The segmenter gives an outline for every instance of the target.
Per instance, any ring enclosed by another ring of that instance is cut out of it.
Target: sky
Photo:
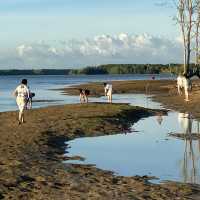
[[[95,65],[111,63],[160,63],[181,62],[182,54],[179,29],[172,19],[176,14],[175,8],[168,6],[162,6],[158,5],[162,0],[62,0],[0,0],[0,22],[1,26],[0,37],[0,68],[24,68],[63,68],[82,67],[88,65]]]

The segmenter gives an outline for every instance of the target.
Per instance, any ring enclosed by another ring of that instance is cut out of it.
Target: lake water
[[[79,98],[71,96],[66,96],[62,95],[59,91],[53,91],[48,89],[55,89],[71,85],[84,83],[91,82],[119,80],[138,80],[151,79],[151,75],[95,75],[89,76],[85,75],[79,76],[66,76],[62,75],[56,76],[48,76],[0,76],[0,112],[4,111],[17,110],[15,99],[12,95],[12,93],[21,80],[23,78],[27,78],[30,86],[31,90],[37,94],[34,100],[53,100],[50,102],[37,102],[33,103],[33,108],[43,107],[51,105],[55,105],[69,103],[79,103]],[[156,79],[173,79],[175,76],[167,75],[155,75]],[[95,100],[97,99],[92,99]]]
[[[85,138],[80,138],[66,142],[67,147],[65,151],[68,151],[67,156],[75,156],[77,155],[85,158],[85,161],[66,161],[66,163],[93,164],[102,169],[114,171],[117,174],[125,176],[144,175],[155,176],[159,178],[159,181],[168,180],[193,183],[200,183],[200,140],[182,140],[171,137],[167,134],[172,133],[182,133],[187,134],[196,133],[200,133],[199,126],[200,126],[199,122],[193,119],[191,115],[187,113],[185,114],[171,111],[167,116],[162,116],[160,115],[146,118],[141,120],[132,126],[132,132],[108,136]],[[128,102],[132,104],[150,108],[161,108],[161,105],[152,101],[148,96],[136,94],[138,95],[116,95],[115,98],[123,102]]]

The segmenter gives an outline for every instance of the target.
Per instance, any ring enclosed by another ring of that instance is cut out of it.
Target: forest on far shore
[[[0,75],[88,75],[109,74],[151,74],[170,73],[177,74],[183,71],[183,65],[179,64],[165,64],[167,65],[161,64],[109,64],[105,65],[93,66],[88,66],[83,68],[77,69],[25,69],[19,70],[15,69],[5,70],[0,70]]]

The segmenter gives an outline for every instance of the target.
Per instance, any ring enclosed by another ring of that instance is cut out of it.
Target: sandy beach
[[[119,1],[63,0],[59,1],[47,0],[8,0],[0,1],[1,17],[0,95],[0,199],[7,200],[200,200],[200,40],[200,0],[144,1]],[[180,95],[180,87],[184,87],[185,91]]]
[[[181,112],[189,112],[196,118],[200,118],[200,108],[198,103],[200,99],[200,80],[196,79],[198,80],[193,80],[193,89],[189,96],[190,101],[185,103],[184,98],[184,94],[183,96],[179,96],[177,92],[176,84],[176,80],[148,80],[126,81],[114,81],[112,82],[113,86],[113,94],[128,94],[141,93],[153,95],[153,99],[158,102],[162,103],[167,109],[171,109],[180,111]],[[67,88],[61,89],[61,90],[64,94],[77,95],[78,95],[78,88],[87,88],[91,90],[91,96],[100,96],[104,95],[103,84],[101,83],[92,83],[88,84],[85,84]]]
[[[58,106],[30,110],[26,112],[26,123],[20,126],[17,124],[17,112],[10,112],[0,113],[0,122],[1,120],[0,135],[0,170],[1,174],[0,183],[0,199],[67,199],[71,200],[88,199],[94,200],[101,199],[117,199],[121,200],[132,199],[198,199],[200,193],[200,189],[198,185],[170,182],[159,184],[152,184],[148,180],[152,178],[147,176],[141,177],[137,176],[133,177],[128,177],[116,176],[111,172],[98,169],[90,165],[84,165],[64,164],[61,162],[67,158],[63,156],[66,147],[64,142],[75,138],[88,136],[90,137],[124,132],[129,130],[132,125],[142,118],[154,115],[159,111],[167,115],[167,110],[154,110],[131,106],[124,104],[88,103],[90,104],[81,104]],[[150,81],[149,86],[156,89],[151,91],[152,94],[160,94],[154,97],[166,105],[172,101],[176,101],[176,109],[181,109],[181,102],[188,106],[187,109],[193,109],[195,105],[192,100],[187,104],[178,96],[170,96],[168,90],[173,87],[174,81]],[[126,82],[119,82],[113,83],[115,90],[121,93],[131,93],[135,92],[142,93],[146,90],[144,81],[130,81]],[[100,84],[86,85],[98,92],[94,95],[101,95],[102,89]],[[71,93],[76,94],[76,88],[65,89],[66,93]],[[193,115],[198,116],[198,110],[194,109]],[[162,99],[166,96],[171,98],[166,102]],[[194,94],[198,93],[195,89]],[[86,87],[85,85],[80,87]]]
[[[0,168],[1,172],[0,187],[1,198],[4,199],[108,199],[112,198],[117,199],[131,199],[136,198],[145,199],[146,197],[151,198],[162,196],[173,196],[177,188],[181,187],[180,196],[190,195],[192,189],[187,186],[178,185],[176,189],[167,184],[160,186],[147,183],[148,177],[117,177],[111,172],[100,170],[92,166],[76,165],[66,165],[62,164],[63,156],[65,147],[64,141],[79,137],[93,136],[118,133],[129,129],[130,125],[142,118],[154,115],[157,111],[142,108],[119,104],[113,105],[92,103],[87,105],[74,105],[58,106],[32,110],[26,112],[26,124],[19,126],[16,120],[17,116],[17,112],[8,112],[0,114],[1,125],[0,130],[1,143],[0,150]]]

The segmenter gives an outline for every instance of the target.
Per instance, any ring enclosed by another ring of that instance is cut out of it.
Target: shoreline
[[[185,199],[197,190],[197,188],[186,184],[169,182],[164,184],[153,184],[147,181],[153,177],[144,176],[142,177],[137,176],[131,177],[116,176],[113,172],[102,170],[90,165],[85,165],[63,164],[61,160],[64,160],[63,156],[66,146],[65,141],[79,137],[88,137],[113,134],[120,133],[129,129],[131,125],[142,118],[154,115],[158,112],[163,112],[164,115],[168,112],[164,110],[155,110],[121,104],[92,103],[88,104],[81,104],[58,106],[54,106],[47,108],[34,109],[26,112],[26,123],[21,126],[16,123],[8,123],[16,120],[17,112],[6,112],[0,114],[0,120],[4,122],[0,128],[0,137],[1,141],[0,152],[0,170],[1,174],[0,183],[0,196],[5,199],[78,199],[135,199],[153,199],[160,198],[165,199],[169,198],[174,199],[178,198]]]
[[[179,96],[177,92],[176,84],[176,80],[145,80],[123,81],[112,81],[113,87],[113,94],[142,94],[153,95],[152,99],[161,104],[168,109],[176,110],[182,112],[191,112],[196,119],[200,119],[200,107],[197,105],[200,100],[200,79],[195,80],[193,82],[193,91],[189,95],[190,102],[184,102],[184,96]],[[93,97],[97,97],[104,96],[104,92],[102,83],[96,83],[91,83],[78,85],[59,89],[62,94],[69,95],[75,95],[75,96],[79,95],[78,88],[85,88],[90,89],[91,95]]]

